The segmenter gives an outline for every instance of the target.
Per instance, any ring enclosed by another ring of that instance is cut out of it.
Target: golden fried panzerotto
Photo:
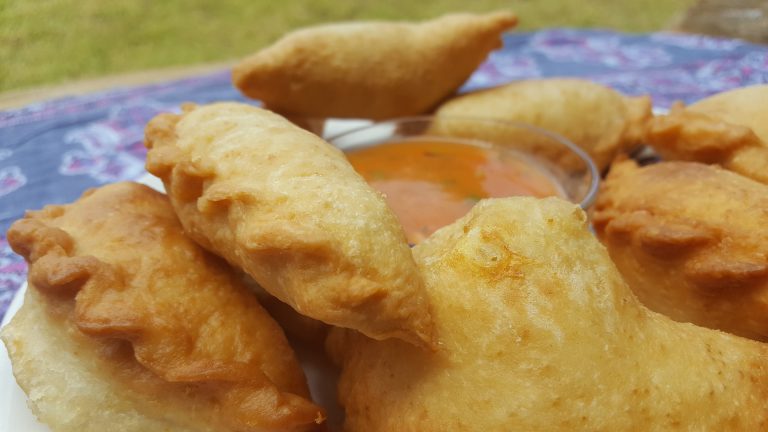
[[[187,106],[182,115],[164,114],[153,119],[146,128],[147,169],[162,179],[178,215],[188,234],[206,248],[215,252],[242,269],[267,291],[302,314],[334,325],[356,329],[376,339],[395,337],[426,347],[432,343],[432,325],[424,288],[401,226],[381,195],[373,190],[354,170],[340,150],[269,111],[243,104],[221,103],[198,107]]]
[[[245,95],[263,101],[268,108],[291,116],[368,118],[380,119],[426,113],[461,86],[492,50],[501,46],[501,33],[517,24],[517,17],[509,12],[496,12],[483,15],[467,14],[452,14],[422,23],[384,22],[363,22],[323,25],[295,31],[236,65],[233,71],[233,82]]]
[[[645,123],[651,116],[651,102],[649,97],[627,97],[607,87],[582,79],[554,78],[519,81],[498,87],[461,95],[444,102],[436,111],[435,129],[451,135],[485,139],[495,132],[484,124],[482,130],[473,129],[468,121],[465,128],[457,121],[440,123],[440,117],[479,117],[526,123],[564,136],[589,154],[601,170],[607,166],[620,150],[630,150],[639,143]],[[505,128],[499,128],[499,133],[505,134],[501,140],[494,136],[493,142],[509,141],[517,147],[523,147],[530,142],[530,136],[521,136],[525,130]],[[571,154],[564,150],[556,149],[564,154]]]
[[[441,349],[433,353],[421,351],[395,340],[375,341],[345,329],[333,329],[327,345],[331,354],[341,364],[340,401],[346,407],[346,432],[423,431],[506,431],[641,430],[645,431],[700,430],[754,431],[768,428],[768,362],[768,345],[690,324],[675,322],[642,306],[626,285],[604,249],[588,229],[585,214],[574,205],[558,199],[510,198],[481,201],[466,217],[441,230],[413,250],[428,287]]]
[[[720,168],[692,162],[665,162],[640,168],[630,159],[613,165],[598,197],[593,218],[594,227],[626,281],[645,305],[676,320],[727,331],[739,335],[764,341],[768,340],[768,186]]]
[[[768,98],[768,85],[757,85],[720,93],[685,107],[680,103],[674,104],[668,115],[656,117],[648,123],[645,133],[645,141],[649,144],[666,160],[680,160],[716,164],[768,185],[768,106],[765,102]]]
[[[7,236],[12,247],[30,263],[29,287],[23,307],[1,334],[9,352],[17,380],[28,396],[35,415],[57,432],[118,431],[313,431],[323,419],[322,410],[311,402],[304,375],[279,326],[268,315],[230,267],[186,238],[166,196],[135,183],[118,183],[88,192],[73,205],[45,207],[14,223]]]

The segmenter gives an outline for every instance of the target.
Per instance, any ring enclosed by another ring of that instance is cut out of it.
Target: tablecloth
[[[12,297],[26,278],[26,264],[10,250],[5,234],[11,223],[23,215],[24,209],[37,209],[46,204],[71,202],[88,188],[111,182],[136,178],[144,174],[143,127],[150,118],[163,111],[177,111],[180,103],[188,101],[200,103],[223,100],[246,100],[231,86],[229,71],[224,71],[158,84],[114,90],[38,103],[19,109],[0,112],[0,270],[0,318],[4,314]],[[562,76],[585,77],[631,95],[651,94],[657,107],[666,107],[676,100],[691,102],[715,93],[746,85],[768,83],[768,47],[740,41],[670,33],[630,34],[596,30],[553,29],[528,33],[505,34],[504,47],[491,54],[460,90],[465,91],[492,86],[524,78]]]

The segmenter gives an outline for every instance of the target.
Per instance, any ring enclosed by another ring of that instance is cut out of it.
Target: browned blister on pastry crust
[[[651,117],[651,102],[649,97],[627,97],[607,87],[586,80],[561,78],[518,81],[494,88],[461,95],[444,102],[436,111],[436,124],[434,128],[453,135],[484,139],[490,138],[495,142],[507,141],[523,149],[531,139],[527,136],[516,136],[514,130],[499,128],[500,136],[493,136],[494,131],[484,124],[481,130],[473,130],[472,123],[447,122],[443,125],[439,121],[441,117],[478,117],[526,123],[559,134],[570,140],[590,155],[602,171],[621,150],[629,151],[639,143],[645,122]],[[565,159],[571,155],[566,148],[548,149],[537,149],[535,143],[530,143],[531,151],[559,151]]]
[[[685,107],[680,103],[674,104],[668,115],[656,117],[649,121],[643,139],[649,144],[666,160],[676,160],[693,161],[711,164],[719,164],[725,168],[764,183],[768,184],[768,105],[765,101],[768,97],[768,85],[758,85],[720,93]]]
[[[423,352],[397,341],[374,341],[348,330],[332,329],[328,350],[342,366],[339,394],[346,411],[346,432],[420,431],[623,431],[718,430],[741,431],[764,430],[768,425],[768,345],[690,324],[676,322],[642,307],[620,276],[607,253],[588,229],[584,213],[574,205],[558,199],[509,198],[481,201],[466,217],[434,234],[413,250],[430,293],[441,349],[434,353]]]
[[[762,184],[720,168],[692,162],[665,162],[640,168],[632,161],[627,160],[613,165],[598,197],[593,220],[596,232],[608,249],[617,266],[642,302],[652,309],[678,320],[718,329],[759,340],[768,340],[768,187]]]
[[[307,28],[290,33],[274,44],[243,60],[233,71],[233,83],[247,96],[262,100],[270,109],[287,114],[312,117],[346,117],[381,119],[425,113],[460,87],[492,50],[501,46],[501,33],[517,24],[517,17],[508,11],[482,15],[454,14],[421,23],[385,22],[365,22],[333,24]]]
[[[177,213],[188,234],[201,244],[241,268],[266,290],[304,315],[338,326],[353,328],[377,339],[396,337],[424,347],[432,344],[432,324],[423,285],[401,227],[381,195],[373,190],[354,170],[340,150],[271,112],[243,104],[222,103],[199,107],[188,107],[182,115],[163,114],[154,119],[147,125],[146,142],[148,149],[147,169],[162,178]]]
[[[30,291],[21,310],[3,334],[19,382],[30,397],[35,413],[56,431],[302,431],[315,429],[323,417],[322,410],[311,402],[304,375],[282,332],[228,265],[186,238],[167,197],[140,184],[119,183],[88,192],[73,205],[45,207],[14,223],[8,234],[13,249],[28,260]]]

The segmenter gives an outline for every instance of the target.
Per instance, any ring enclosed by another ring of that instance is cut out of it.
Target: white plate
[[[11,364],[4,344],[0,343],[0,432],[52,432],[47,426],[37,421],[26,403],[26,396],[17,384],[13,376]],[[326,359],[319,357],[300,347],[296,347],[299,358],[306,374],[311,393],[314,401],[326,409],[328,416],[327,424],[333,430],[338,430],[343,418],[342,411],[336,403],[335,384],[336,380],[334,368],[330,365]],[[26,282],[15,295],[2,322],[2,326],[6,325],[22,305],[24,294],[27,288]],[[157,177],[146,174],[136,181],[160,191],[165,191],[161,182]]]

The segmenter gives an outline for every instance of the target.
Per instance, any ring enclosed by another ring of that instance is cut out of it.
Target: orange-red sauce
[[[540,197],[551,196],[563,196],[561,189],[549,174],[533,160],[518,152],[482,146],[460,141],[431,138],[414,138],[406,140],[391,142],[347,152],[347,157],[356,170],[376,189],[385,194],[388,203],[400,220],[410,243],[418,243],[440,227],[448,225],[468,212],[475,203],[482,198],[524,195]]]

